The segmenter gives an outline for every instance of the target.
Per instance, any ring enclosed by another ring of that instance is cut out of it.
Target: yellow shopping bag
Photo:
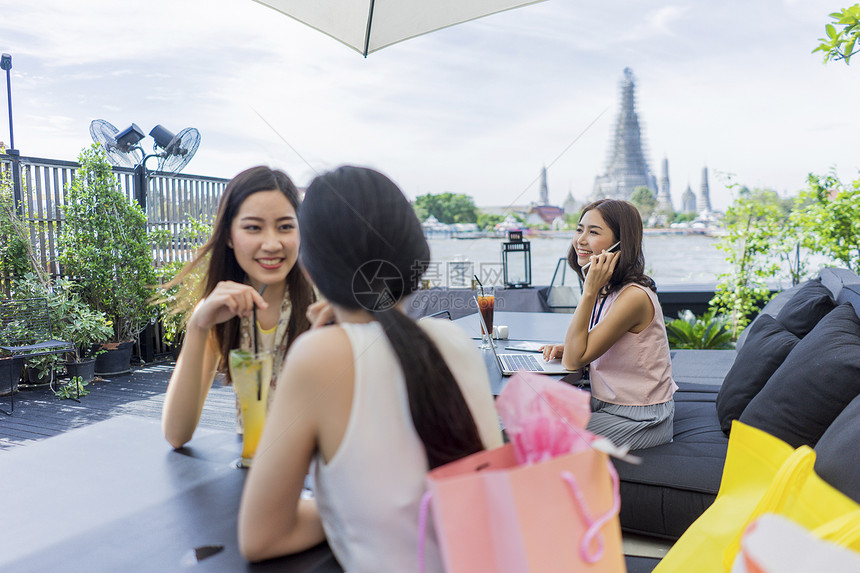
[[[729,572],[740,547],[741,537],[749,524],[764,513],[780,514],[813,531],[860,508],[855,502],[825,482],[814,473],[815,452],[806,445],[795,450],[784,442],[760,430],[735,421],[732,427],[720,489],[714,503],[685,532],[654,570],[658,573],[697,571],[702,572]]]

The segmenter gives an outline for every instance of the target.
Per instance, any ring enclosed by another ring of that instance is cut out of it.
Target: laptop
[[[554,359],[548,362],[543,360],[542,356],[537,357],[533,354],[500,354],[497,352],[494,344],[489,344],[494,355],[500,371],[503,376],[510,376],[521,370],[554,375],[561,374],[569,374],[574,372],[563,367],[560,359]],[[479,310],[478,316],[485,333],[489,331],[486,324],[480,311]],[[477,297],[475,301],[477,305]]]

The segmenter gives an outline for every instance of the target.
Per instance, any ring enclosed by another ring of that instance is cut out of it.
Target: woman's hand
[[[550,344],[551,345],[545,345],[539,348],[543,355],[543,360],[548,361],[557,358],[562,358],[564,350],[564,344],[558,344],[554,345]]]
[[[604,249],[602,253],[590,256],[590,266],[585,276],[585,282],[583,286],[584,292],[587,288],[596,295],[608,284],[615,270],[620,252],[609,253]]]
[[[268,307],[268,303],[263,299],[262,295],[249,285],[239,283],[231,281],[220,281],[210,294],[196,306],[188,323],[208,331],[214,326],[236,317],[247,317],[251,316],[255,306],[264,309]]]
[[[311,324],[311,328],[316,328],[335,323],[335,317],[333,308],[327,300],[319,300],[309,305],[306,315]]]

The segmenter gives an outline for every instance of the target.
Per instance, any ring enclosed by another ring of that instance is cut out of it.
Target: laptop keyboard
[[[535,357],[530,354],[507,354],[505,355],[500,355],[500,358],[506,371],[514,371],[523,370],[537,372],[543,371],[543,369]]]

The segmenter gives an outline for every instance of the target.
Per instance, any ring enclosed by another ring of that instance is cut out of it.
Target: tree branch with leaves
[[[829,15],[834,22],[825,25],[826,37],[818,39],[820,43],[812,52],[824,52],[824,62],[843,60],[848,65],[852,56],[860,50],[860,45],[856,44],[860,34],[860,4],[856,4]]]
[[[789,210],[785,201],[771,190],[750,190],[741,186],[739,195],[727,212],[724,220],[727,233],[716,245],[718,249],[724,251],[731,270],[719,275],[715,296],[710,302],[711,310],[730,316],[732,338],[736,338],[771,295],[769,280],[778,279],[785,271],[784,266],[791,267],[789,253],[793,252],[797,241],[796,232],[790,228]]]

